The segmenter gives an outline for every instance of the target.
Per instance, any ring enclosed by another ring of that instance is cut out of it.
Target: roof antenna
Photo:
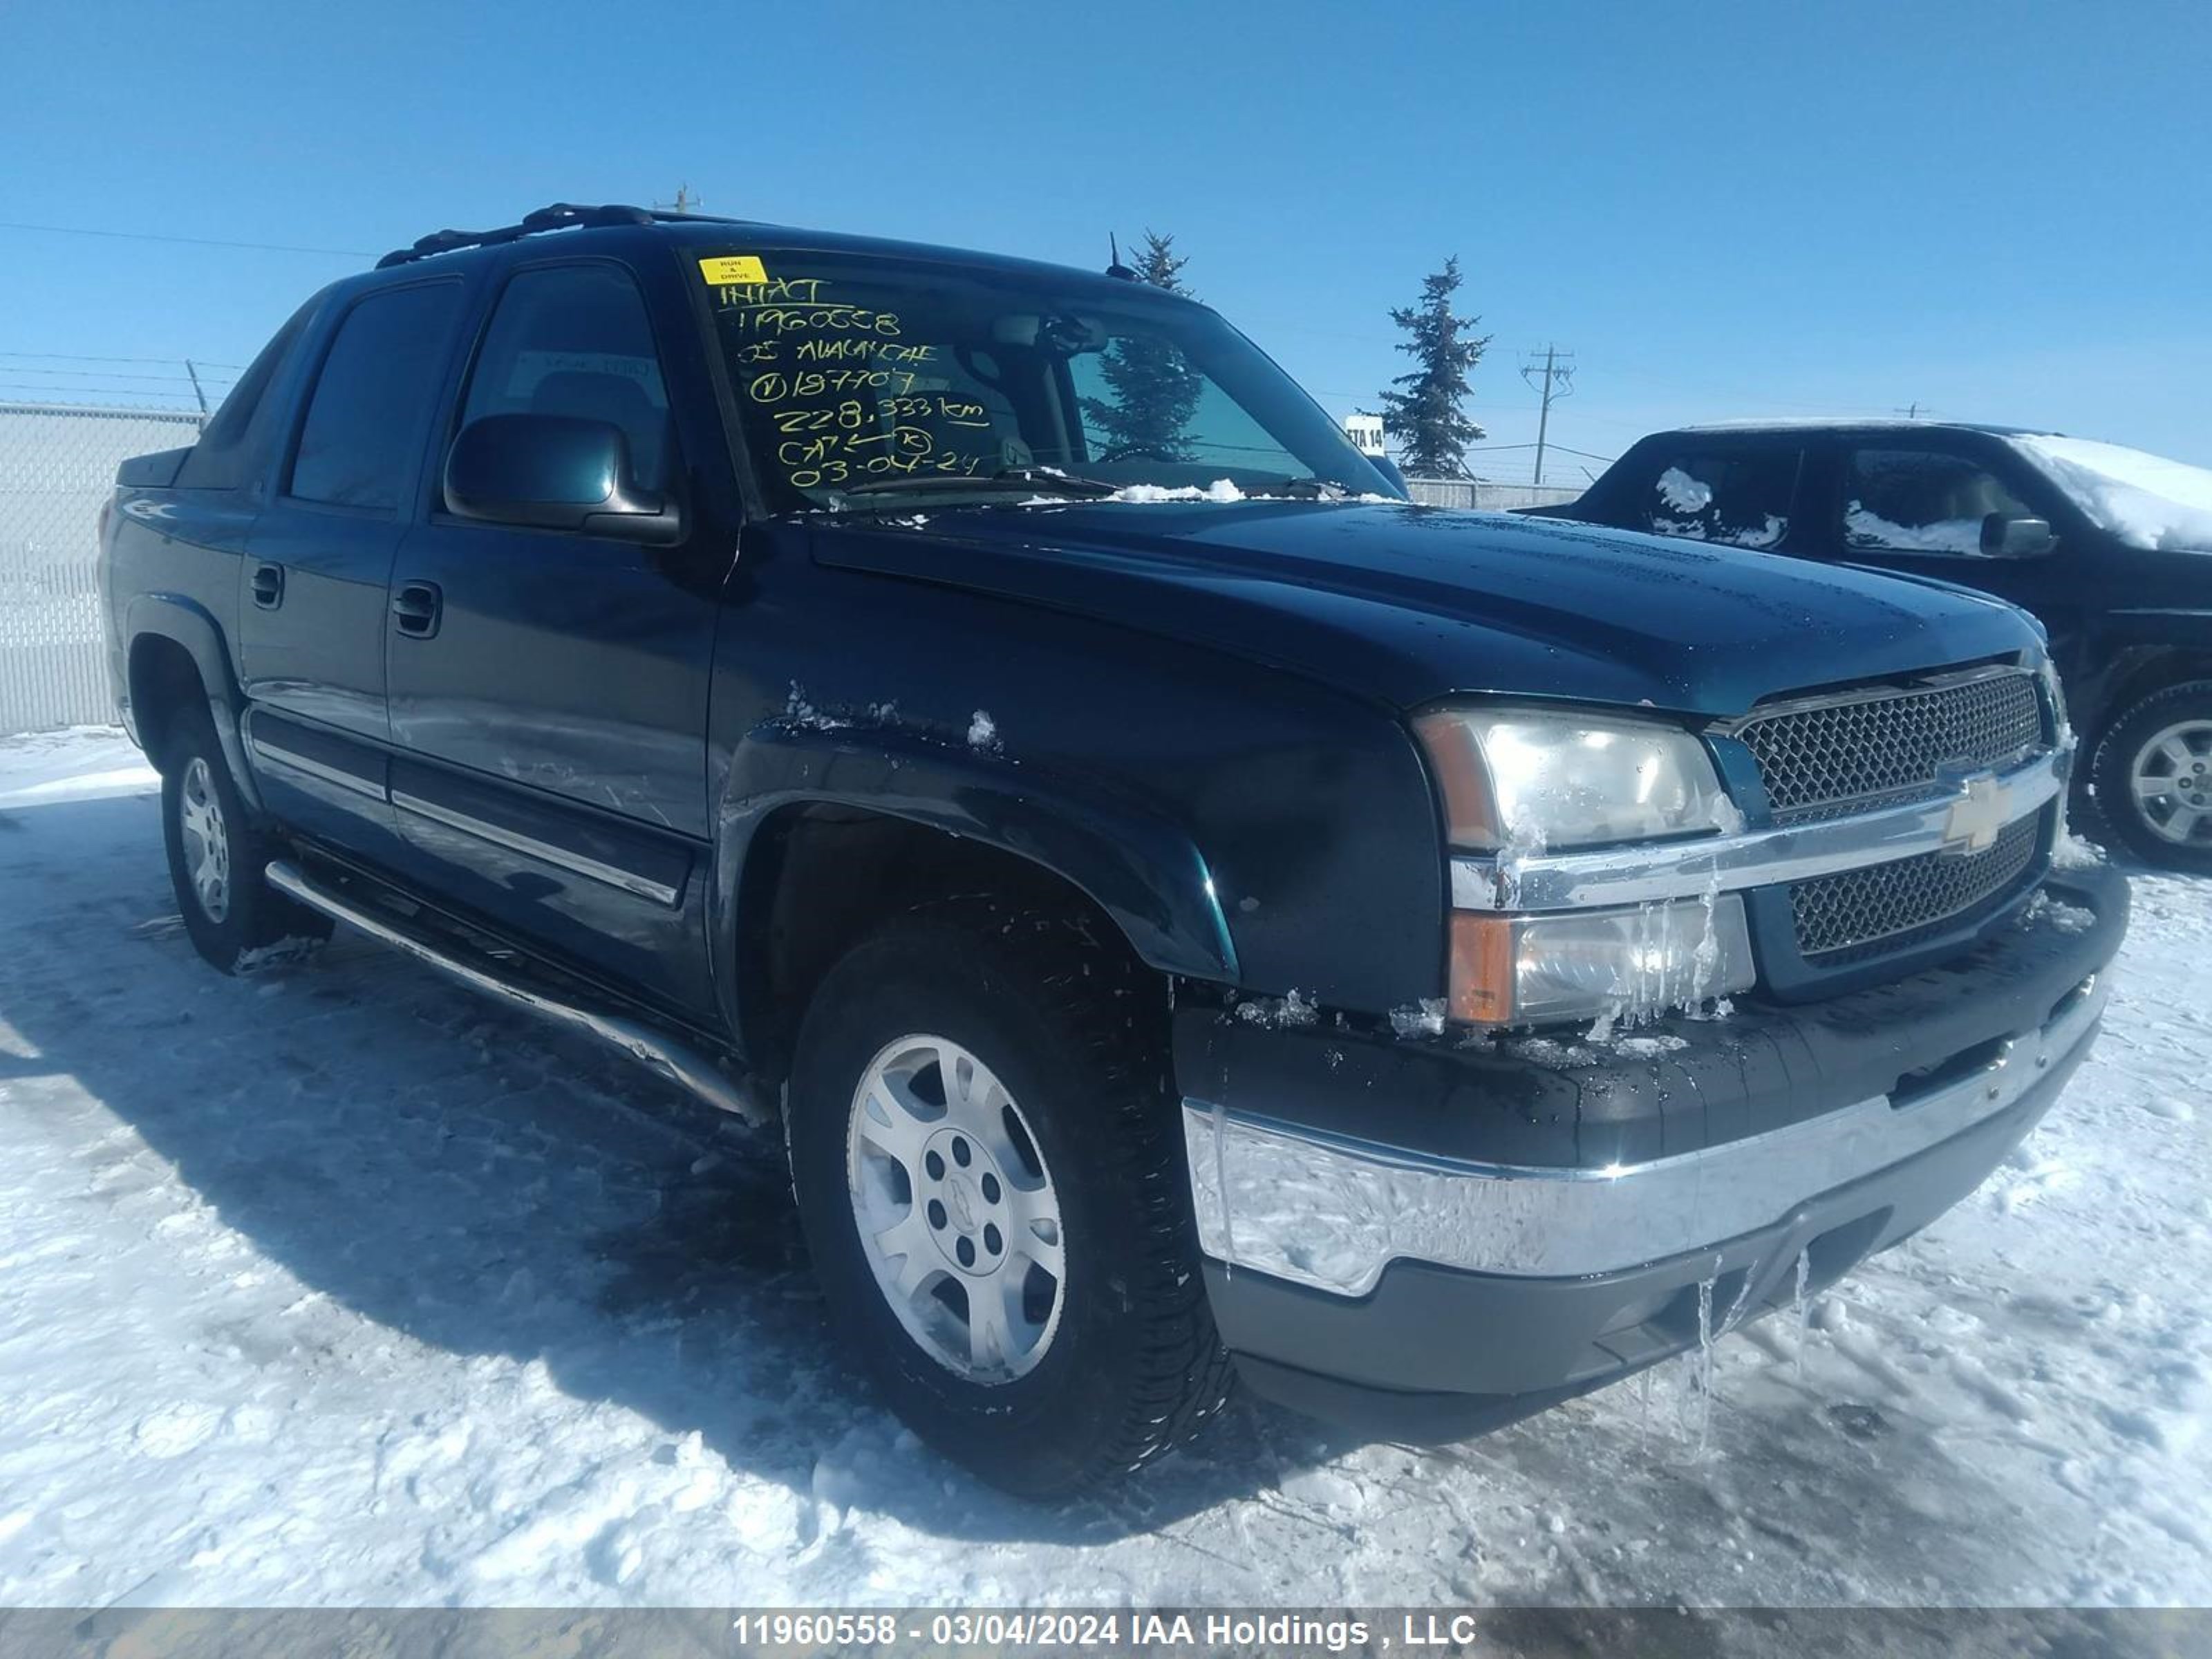
[[[1123,264],[1119,254],[1117,238],[1109,230],[1109,246],[1110,261],[1105,273],[1110,277],[1133,281],[1139,280],[1138,272]]]

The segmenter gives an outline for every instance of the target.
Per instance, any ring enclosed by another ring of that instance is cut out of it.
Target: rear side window
[[[617,426],[627,441],[633,483],[648,491],[665,489],[671,470],[671,418],[664,380],[644,301],[631,277],[618,267],[597,264],[529,270],[516,276],[502,292],[470,378],[462,424],[495,415],[535,413],[601,421]]]
[[[268,391],[293,355],[315,305],[312,301],[292,316],[254,359],[205,427],[177,477],[179,487],[235,489],[248,482],[254,458],[274,447],[263,441],[273,420],[264,417]]]
[[[373,294],[356,303],[339,325],[313,392],[292,467],[289,494],[302,501],[391,511],[399,506],[421,449],[460,302],[460,286],[446,282]]]
[[[2001,480],[1972,459],[1942,453],[1895,448],[1863,448],[1853,453],[1844,483],[1844,538],[1850,548],[1980,556],[1984,522],[1991,514],[2008,518],[2032,518],[2033,513]]]
[[[1802,460],[1802,452],[1793,447],[1765,447],[1730,452],[1686,450],[1665,458],[1638,510],[1639,526],[1659,534],[1755,549],[1774,546],[1787,534]]]

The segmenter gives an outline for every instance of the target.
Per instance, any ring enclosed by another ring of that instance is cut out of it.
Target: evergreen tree
[[[1443,270],[1426,278],[1418,307],[1393,308],[1390,319],[1408,336],[1396,349],[1415,358],[1417,368],[1392,380],[1397,389],[1380,394],[1384,430],[1401,445],[1400,465],[1409,476],[1455,478],[1469,477],[1463,453],[1468,445],[1486,436],[1484,428],[1464,415],[1462,405],[1469,393],[1468,374],[1480,359],[1490,338],[1470,332],[1480,319],[1455,316],[1450,301],[1462,281],[1455,256],[1447,260]]]
[[[1155,337],[1117,337],[1103,354],[1100,372],[1112,398],[1085,398],[1081,401],[1087,424],[1099,436],[1092,447],[1102,455],[1126,450],[1178,460],[1188,459],[1186,429],[1195,412],[1202,390],[1202,380],[1170,342]],[[1141,280],[1173,294],[1189,294],[1179,275],[1188,258],[1173,252],[1173,237],[1148,231],[1133,268]]]

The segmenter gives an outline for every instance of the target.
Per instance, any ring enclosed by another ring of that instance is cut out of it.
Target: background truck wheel
[[[162,811],[167,858],[178,902],[188,934],[202,957],[224,973],[236,973],[253,955],[295,940],[307,945],[329,938],[330,920],[301,908],[268,887],[262,874],[269,860],[281,852],[252,823],[228,770],[210,717],[195,709],[177,718],[163,764]]]
[[[981,899],[921,908],[855,947],[826,976],[805,1016],[787,1101],[787,1131],[801,1220],[833,1325],[900,1416],[928,1442],[992,1484],[1030,1498],[1071,1492],[1127,1472],[1184,1439],[1226,1399],[1232,1375],[1212,1323],[1196,1260],[1179,1128],[1162,1048],[1164,997],[1139,968],[1087,942],[1080,921]]]
[[[2100,819],[2117,845],[2148,863],[2181,871],[2212,873],[2212,681],[2199,680],[2167,687],[2138,702],[2112,722],[2098,744],[2092,767]]]

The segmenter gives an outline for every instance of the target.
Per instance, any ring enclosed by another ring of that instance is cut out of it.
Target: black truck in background
[[[438,234],[313,296],[262,353],[195,447],[127,463],[104,528],[104,588],[118,703],[161,775],[167,860],[193,945],[225,972],[343,920],[478,989],[609,1041],[721,1107],[781,1115],[801,1220],[830,1320],[893,1405],[932,1443],[1010,1490],[1050,1494],[1120,1475],[1177,1443],[1243,1383],[1291,1405],[1392,1436],[1465,1435],[1621,1377],[1814,1285],[1915,1231],[1972,1188],[2050,1106],[2094,1036],[2128,907],[2118,877],[2052,860],[2072,747],[2039,633],[2008,605],[1925,584],[1595,529],[1410,507],[1270,360],[1206,307],[1123,279],[975,253],[632,209],[554,207],[496,232]]]
[[[1981,589],[2023,607],[2045,626],[2080,738],[2076,823],[2153,865],[2212,873],[2212,471],[2133,449],[2041,430],[1922,420],[1749,422],[1676,429],[1642,438],[1574,503],[1527,510],[1545,516],[1874,568]]]

